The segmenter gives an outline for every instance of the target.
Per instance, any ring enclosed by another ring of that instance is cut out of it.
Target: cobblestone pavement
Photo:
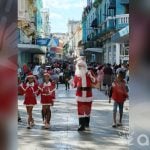
[[[26,129],[26,119],[27,115],[26,113],[25,106],[23,106],[23,97],[19,97],[18,104],[20,113],[22,120],[18,125],[18,150],[99,150],[103,149],[108,150],[127,150],[128,148],[128,110],[125,109],[124,118],[123,122],[125,126],[115,129],[111,128],[112,122],[112,102],[110,105],[108,102],[108,98],[101,92],[96,89],[93,90],[94,98],[93,107],[91,117],[90,131],[80,132],[77,131],[78,125],[78,119],[76,107],[75,94],[75,89],[70,89],[69,91],[65,91],[64,85],[60,85],[60,86],[56,93],[57,93],[56,101],[52,109],[51,127],[49,130],[45,130],[42,123],[41,112],[41,106],[39,97],[38,99],[38,104],[34,107],[33,116],[35,120],[36,125],[30,130]],[[128,102],[126,102],[124,107],[128,107]]]

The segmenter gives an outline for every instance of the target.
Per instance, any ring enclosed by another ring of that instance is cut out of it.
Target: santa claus
[[[87,66],[86,62],[82,59],[78,59],[76,65],[76,69],[73,84],[72,86],[75,88],[77,88],[76,95],[77,105],[78,109],[79,125],[78,131],[83,131],[89,129],[90,116],[91,112],[92,102],[92,84],[95,83],[96,85],[96,79],[92,73],[91,71],[87,71]]]

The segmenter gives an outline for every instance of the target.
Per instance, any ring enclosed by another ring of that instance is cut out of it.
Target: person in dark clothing
[[[71,79],[71,72],[67,67],[64,71],[64,78],[66,89],[66,90],[70,89],[70,85],[68,81]]]
[[[110,91],[110,86],[112,85],[113,79],[113,71],[110,64],[107,64],[103,71],[104,73],[103,86],[104,84],[105,90],[105,94],[108,95],[108,91]]]

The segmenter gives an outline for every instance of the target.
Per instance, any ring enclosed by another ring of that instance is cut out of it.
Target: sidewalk
[[[94,96],[93,109],[92,108],[91,122],[90,126],[92,131],[81,132],[81,133],[77,131],[78,125],[78,119],[76,107],[75,94],[75,89],[71,89],[70,91],[65,91],[64,85],[60,85],[60,86],[57,92],[57,96],[55,104],[52,108],[52,112],[51,127],[49,130],[45,130],[43,127],[41,115],[41,106],[38,98],[38,105],[34,107],[33,115],[36,125],[30,130],[26,129],[26,114],[25,107],[22,105],[23,101],[21,96],[19,99],[19,110],[21,115],[22,121],[18,126],[18,150],[98,150],[102,149],[109,150],[126,150],[128,145],[127,139],[128,131],[128,112],[129,111],[125,110],[124,117],[124,127],[116,129],[111,128],[112,122],[112,104],[113,103],[109,104],[107,99],[103,93],[95,89],[93,92]]]

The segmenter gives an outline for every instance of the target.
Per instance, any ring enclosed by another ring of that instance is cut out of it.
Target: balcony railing
[[[129,14],[124,14],[120,15],[116,15],[116,26],[117,28],[121,28],[127,26],[129,23]]]
[[[129,0],[121,0],[121,2],[119,3],[124,4],[129,4]]]

